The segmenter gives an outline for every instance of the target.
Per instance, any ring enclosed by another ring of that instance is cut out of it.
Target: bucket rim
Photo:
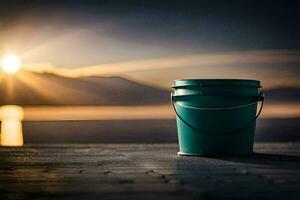
[[[261,88],[260,82],[259,80],[249,79],[177,79],[173,81],[172,88],[182,87],[187,86],[233,86],[254,87]]]

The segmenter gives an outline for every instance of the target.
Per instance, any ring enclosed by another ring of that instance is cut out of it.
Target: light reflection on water
[[[24,112],[22,107],[14,105],[6,105],[0,107],[0,111],[1,129],[1,133],[0,142],[1,146],[23,146],[23,136],[22,125],[22,121],[24,117]]]
[[[122,121],[131,120],[175,120],[175,114],[170,105],[150,106],[67,106],[63,107],[59,106],[50,106],[52,107],[40,106],[36,107],[32,106],[22,108],[22,107],[14,105],[6,105],[0,107],[0,119],[1,123],[0,138],[0,145],[5,146],[23,146],[23,140],[22,121],[35,121],[39,122],[48,121],[57,121],[73,120],[75,125],[78,120],[81,126],[85,127],[80,121],[91,120],[105,121],[106,120],[124,120]],[[290,118],[292,119],[300,117],[300,104],[286,104],[282,103],[274,104],[269,103],[264,106],[261,118]],[[63,126],[62,131],[66,132],[68,129]],[[31,132],[38,132],[35,130],[31,127]]]

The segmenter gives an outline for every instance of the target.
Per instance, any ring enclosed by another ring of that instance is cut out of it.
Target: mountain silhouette
[[[270,89],[265,91],[265,98],[267,102],[298,102],[299,104],[300,100],[300,89],[295,87],[280,87],[282,88],[278,88]]]
[[[0,81],[0,104],[3,105],[9,104],[22,105],[151,105],[168,103],[170,100],[169,91],[145,85],[119,77],[89,77],[71,78],[48,73],[37,73],[25,71],[24,70],[15,75],[3,75]]]
[[[120,77],[101,77],[95,76],[87,77],[71,78],[49,73],[39,73],[24,71],[24,70],[15,75],[0,75],[0,105],[6,105],[10,104],[17,105],[151,105],[166,104],[170,102],[170,92],[166,90],[142,84]],[[266,97],[266,103],[279,102],[300,102],[300,88],[289,88],[283,87],[281,88],[270,89],[265,91]]]

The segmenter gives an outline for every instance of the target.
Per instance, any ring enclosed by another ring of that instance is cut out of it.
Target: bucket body
[[[178,137],[179,143],[180,155],[247,155],[253,153],[253,148],[256,122],[257,102],[264,99],[259,91],[260,85],[260,81],[251,80],[229,79],[185,79],[183,80],[175,80],[173,83],[174,93],[172,93],[172,101],[176,114]]]

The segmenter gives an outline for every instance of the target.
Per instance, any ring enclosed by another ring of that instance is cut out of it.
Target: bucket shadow
[[[244,164],[262,165],[270,167],[275,168],[294,170],[298,170],[300,166],[300,156],[294,155],[275,154],[261,153],[254,153],[250,155],[243,157],[214,157],[214,159],[216,159]]]
[[[176,162],[176,174],[184,172],[184,173],[193,175],[194,171],[205,171],[213,173],[216,172],[221,174],[227,170],[245,169],[246,170],[250,169],[259,168],[267,170],[287,170],[291,172],[299,171],[300,165],[300,156],[296,155],[273,154],[265,153],[254,153],[247,156],[214,156],[202,157],[184,156],[179,158]],[[204,165],[198,164],[204,162]]]
[[[175,180],[183,185],[199,199],[249,199],[268,199],[278,199],[276,191],[278,189],[283,191],[285,187],[289,190],[294,190],[293,181],[299,180],[300,176],[299,172],[300,164],[300,156],[296,155],[273,154],[263,153],[255,153],[245,157],[230,156],[208,157],[179,157],[176,163],[176,170],[173,176]],[[295,192],[296,200],[300,196],[299,192]],[[272,192],[265,192],[266,188]]]

